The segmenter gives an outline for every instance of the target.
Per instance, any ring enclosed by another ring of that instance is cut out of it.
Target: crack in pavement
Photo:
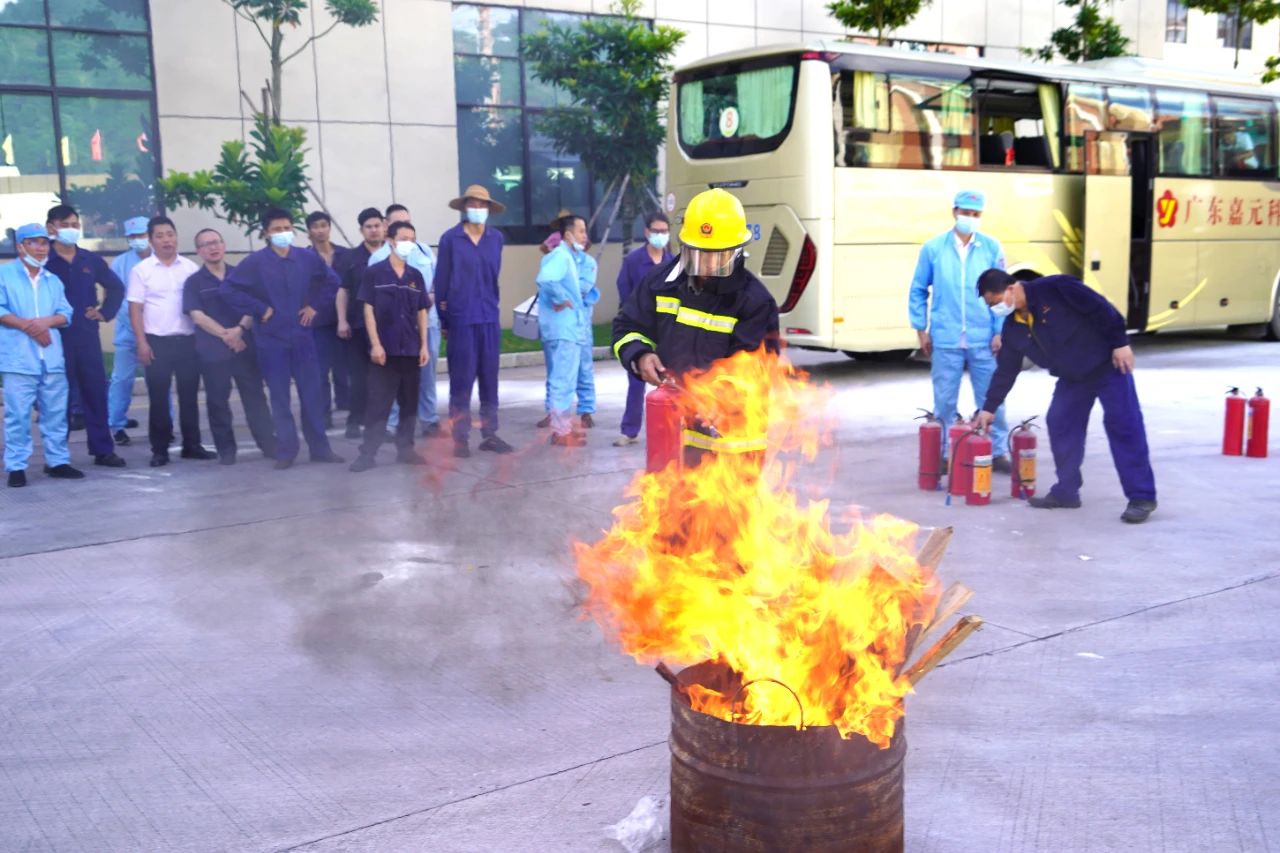
[[[986,657],[994,657],[1030,645],[1081,632],[1097,626],[1129,618],[1133,616],[1195,600],[1207,598],[1253,585],[1270,581],[1280,578],[1280,572],[1275,572],[1270,574],[1251,578],[1229,586],[1139,608],[1129,612],[1108,617],[1041,636],[1028,635],[1018,631],[1031,638],[1025,641],[981,652],[938,665],[939,669]]]
[[[568,767],[513,782],[469,795],[378,820],[365,824],[280,848],[275,848],[275,853],[288,853],[317,844],[357,833],[412,817],[429,813],[450,806],[474,800],[493,794],[503,792],[529,784],[559,776],[586,767],[592,766],[616,758],[633,754],[668,744],[665,739],[587,761]]]

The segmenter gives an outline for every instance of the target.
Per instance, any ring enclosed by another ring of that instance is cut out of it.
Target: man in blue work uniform
[[[642,282],[658,267],[667,264],[672,257],[668,249],[670,234],[670,223],[668,217],[659,211],[649,215],[644,231],[646,244],[628,254],[624,259],[617,280],[620,306],[626,302],[635,288]],[[614,446],[626,446],[637,443],[639,432],[643,422],[645,382],[633,373],[628,373],[628,388],[625,407],[621,422],[621,436],[613,441]]]
[[[132,325],[127,316],[117,316],[113,336],[114,359],[108,390],[108,425],[116,444],[124,446],[131,444],[131,438],[125,430],[137,427],[139,422],[128,417],[138,366],[136,347]],[[151,247],[147,235],[147,217],[139,216],[125,220],[124,233],[130,249],[116,257],[111,264],[111,269],[121,281],[127,285],[131,271],[139,262],[151,255]]]
[[[954,228],[923,244],[910,288],[909,311],[911,325],[918,332],[920,352],[930,355],[935,414],[947,423],[958,411],[958,400],[964,370],[968,369],[976,407],[985,399],[1001,344],[999,323],[976,292],[977,277],[988,269],[1006,267],[1003,249],[995,238],[978,234],[985,201],[982,193],[966,189],[956,194],[953,204]],[[994,471],[1008,473],[1011,469],[1006,450],[1007,434],[1003,407],[996,412],[992,433]],[[944,429],[942,451],[945,466],[948,433]]]
[[[385,222],[380,209],[370,207],[361,211],[357,217],[363,242],[338,258],[335,270],[340,279],[340,287],[336,295],[337,334],[344,342],[348,365],[349,407],[345,433],[347,439],[360,439],[367,412],[367,379],[370,347],[365,325],[363,309],[357,299],[358,290],[371,255],[383,246],[385,239]]]
[[[583,446],[586,436],[575,428],[570,416],[576,395],[580,412],[583,408],[581,381],[584,336],[590,336],[590,307],[600,298],[595,283],[596,261],[585,252],[587,238],[586,223],[582,217],[570,214],[561,219],[561,241],[542,259],[537,279],[538,287],[539,331],[544,347],[548,380],[548,415],[552,432],[549,443],[560,446]],[[586,405],[594,403],[593,395]]]
[[[297,383],[302,427],[312,462],[335,463],[345,461],[331,449],[324,427],[323,396],[312,326],[320,304],[334,300],[339,283],[336,273],[312,250],[293,246],[295,231],[291,213],[275,207],[262,214],[263,231],[269,245],[249,255],[225,279],[225,301],[235,311],[253,318],[259,363],[269,391],[275,431],[277,471],[291,467],[300,449],[296,425],[291,409],[291,384]]]
[[[107,384],[98,323],[114,319],[124,299],[126,287],[98,254],[77,247],[82,235],[78,213],[70,205],[57,205],[49,210],[46,225],[54,246],[45,268],[62,280],[67,300],[73,308],[74,322],[61,328],[68,383],[77,387],[84,412],[88,447],[96,465],[125,468],[126,461],[117,455],[108,422],[107,399]],[[103,286],[105,295],[100,305],[97,288]]]
[[[428,311],[428,341],[429,361],[422,371],[417,408],[417,419],[423,425],[422,434],[426,437],[446,437],[440,426],[437,402],[437,374],[441,337],[441,326],[432,290],[436,263],[434,254],[428,246],[415,239],[415,251],[408,257],[408,263],[421,273],[428,285],[428,295],[432,304]],[[388,228],[398,222],[409,222],[411,218],[408,208],[400,204],[391,204],[386,210],[385,220]],[[386,259],[391,255],[391,244],[388,240],[369,260],[370,265]],[[388,429],[394,431],[398,423],[399,407],[398,402],[393,408],[391,417],[388,421]]]
[[[393,400],[400,403],[400,418],[396,433],[397,463],[418,465],[425,464],[425,460],[413,450],[413,445],[421,370],[428,362],[428,297],[426,279],[408,260],[417,249],[416,232],[411,223],[397,220],[388,230],[388,242],[394,246],[389,258],[366,269],[358,296],[365,314],[365,326],[371,342],[368,417],[359,456],[349,468],[355,473],[374,468],[377,450],[384,439]]]
[[[63,339],[54,329],[62,328],[72,321],[73,311],[65,296],[61,280],[45,269],[50,249],[46,228],[34,223],[16,228],[15,239],[19,260],[0,266],[0,377],[3,381],[5,436],[4,460],[8,487],[25,487],[27,465],[32,449],[31,421],[33,408],[38,411],[43,443],[46,475],[56,478],[79,479],[85,475],[70,465],[66,417],[67,395]]]
[[[1037,508],[1079,508],[1082,466],[1089,415],[1096,400],[1101,402],[1104,412],[1103,422],[1114,463],[1128,504],[1121,517],[1126,523],[1143,523],[1157,507],[1155,484],[1141,410],[1133,377],[1134,355],[1127,338],[1125,319],[1104,297],[1073,276],[1056,275],[1023,282],[1001,270],[989,270],[980,277],[977,287],[984,301],[1003,317],[1004,345],[999,355],[999,365],[977,422],[981,426],[988,425],[1017,378],[1025,356],[1058,378],[1046,420],[1058,479],[1047,495],[1030,498],[1030,505]]]
[[[460,197],[449,202],[450,208],[463,212],[466,220],[441,235],[434,287],[443,331],[448,343],[450,390],[449,407],[455,457],[470,457],[471,393],[478,380],[483,439],[478,449],[498,453],[510,453],[514,448],[498,436],[498,375],[501,332],[499,322],[499,278],[504,240],[500,232],[486,225],[490,214],[505,212],[505,205],[492,200],[486,187],[471,184]]]
[[[203,265],[186,280],[183,293],[183,309],[195,325],[195,346],[205,384],[207,416],[217,450],[219,463],[225,465],[236,464],[237,452],[230,402],[232,382],[237,386],[252,438],[267,459],[276,457],[272,417],[266,398],[251,335],[252,318],[237,312],[226,304],[222,283],[235,267],[225,262],[225,242],[218,231],[207,227],[195,235],[195,246]]]
[[[317,315],[312,326],[315,337],[322,382],[322,391],[327,429],[332,427],[332,411],[348,409],[349,404],[349,385],[347,365],[342,341],[337,334],[336,304],[327,303],[317,307]],[[337,271],[339,260],[349,249],[331,243],[332,221],[328,213],[318,210],[307,215],[305,222],[311,249],[330,267]]]

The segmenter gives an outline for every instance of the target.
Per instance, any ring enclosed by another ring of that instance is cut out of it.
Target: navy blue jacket
[[[992,413],[1003,403],[1021,368],[1024,356],[1056,376],[1069,381],[1088,381],[1098,378],[1111,368],[1113,350],[1129,345],[1124,317],[1099,293],[1074,276],[1054,275],[1023,283],[1029,318],[1010,315],[1004,322],[997,368],[982,409]]]
[[[478,244],[473,242],[460,223],[444,233],[440,239],[434,283],[435,298],[442,326],[447,330],[475,324],[497,324],[499,320],[499,279],[504,241],[502,234],[492,226],[486,227]]]
[[[224,301],[235,311],[255,318],[255,340],[262,348],[289,347],[295,338],[313,336],[312,328],[301,326],[298,314],[303,307],[321,308],[325,302],[334,302],[339,281],[337,274],[310,248],[292,247],[283,258],[268,246],[249,255],[229,273],[223,284]],[[261,318],[269,307],[274,309],[270,320],[262,322]]]
[[[78,247],[70,263],[62,259],[51,246],[46,269],[63,281],[66,298],[72,307],[75,322],[60,329],[61,334],[97,340],[99,323],[83,316],[88,308],[97,307],[107,322],[114,319],[125,297],[125,285],[100,255]],[[99,304],[97,285],[101,285],[105,292],[104,300]]]

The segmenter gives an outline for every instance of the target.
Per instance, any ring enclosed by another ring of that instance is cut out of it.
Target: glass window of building
[[[1222,40],[1222,46],[1226,48],[1238,48],[1246,50],[1252,49],[1252,20],[1245,20],[1239,28],[1238,43],[1237,42],[1237,17],[1235,13],[1219,13],[1218,18],[1218,38]]]
[[[1167,0],[1166,15],[1166,26],[1165,39],[1166,43],[1180,43],[1185,44],[1187,40],[1187,27],[1188,7],[1180,0]]]
[[[583,167],[575,154],[557,151],[551,140],[539,131],[539,115],[570,105],[566,91],[535,79],[531,64],[523,60],[520,38],[550,25],[573,27],[591,16],[498,6],[455,4],[452,14],[460,185],[482,184],[508,209],[494,220],[512,243],[537,244],[549,235],[551,221],[562,207],[587,216],[605,192]]]
[[[80,211],[86,246],[110,251],[124,249],[122,222],[132,216],[153,214],[157,209],[154,183],[159,172],[154,89],[147,0],[7,0],[0,3],[0,255],[13,256],[12,229],[25,222],[44,222],[49,207],[69,202]]]

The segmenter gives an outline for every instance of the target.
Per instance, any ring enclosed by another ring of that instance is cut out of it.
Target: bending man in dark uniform
[[[1120,517],[1128,523],[1143,523],[1157,507],[1155,485],[1142,415],[1133,377],[1134,357],[1128,341],[1124,318],[1104,297],[1073,276],[1055,275],[1022,282],[1002,270],[992,269],[980,275],[977,291],[998,316],[1005,316],[998,365],[976,425],[985,428],[1015,382],[1025,356],[1058,378],[1047,416],[1047,426],[1058,479],[1047,495],[1030,498],[1030,505],[1037,508],[1078,508],[1087,426],[1094,401],[1102,401],[1104,422],[1113,460],[1129,505]]]

